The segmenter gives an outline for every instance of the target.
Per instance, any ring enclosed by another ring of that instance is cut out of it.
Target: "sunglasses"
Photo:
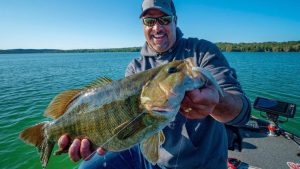
[[[156,18],[148,17],[141,19],[143,20],[143,24],[146,26],[153,27],[156,23],[157,22],[161,25],[167,25],[171,23],[173,18],[173,16],[163,16]]]

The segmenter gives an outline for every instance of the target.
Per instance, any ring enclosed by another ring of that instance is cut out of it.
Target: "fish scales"
[[[165,137],[162,130],[175,116],[178,112],[185,93],[187,91],[203,87],[208,80],[222,93],[222,91],[210,74],[200,68],[196,67],[191,58],[181,61],[175,61],[131,76],[117,81],[113,81],[107,78],[102,78],[98,79],[82,89],[73,89],[65,91],[57,95],[51,102],[45,112],[45,115],[54,119],[52,122],[43,122],[28,128],[21,132],[19,136],[24,142],[35,146],[39,149],[42,166],[46,167],[53,148],[60,136],[64,134],[68,134],[72,140],[76,138],[82,139],[87,137],[94,147],[100,146],[110,151],[120,151],[129,148],[135,144],[140,143],[141,152],[149,162],[155,164],[159,158],[159,146],[163,144]],[[61,154],[65,150],[58,150],[55,154]]]
[[[99,145],[99,143],[103,143],[114,135],[113,130],[104,130],[107,129],[114,129],[120,125],[125,121],[130,121],[134,117],[138,115],[137,112],[143,112],[139,108],[139,99],[137,93],[141,91],[135,90],[137,89],[141,90],[141,87],[137,87],[134,85],[125,82],[123,83],[115,83],[110,87],[104,87],[96,90],[95,97],[99,97],[104,95],[110,100],[114,100],[113,102],[102,105],[97,105],[98,109],[92,110],[85,110],[88,109],[93,109],[96,107],[90,107],[87,103],[79,105],[70,105],[75,108],[69,110],[67,114],[56,121],[56,124],[62,128],[58,128],[54,125],[51,125],[59,132],[54,132],[51,127],[49,127],[50,131],[46,133],[52,133],[53,134],[49,137],[56,141],[60,135],[68,133],[71,138],[74,138],[86,133],[86,135],[94,144]],[[121,142],[117,142],[110,145],[111,149],[117,150],[124,147],[127,143],[122,140]],[[129,88],[127,95],[127,97],[120,92],[115,92],[121,88]],[[77,100],[84,100],[85,96],[80,96]],[[120,98],[123,98],[123,100],[116,100]],[[88,93],[84,95],[91,96]],[[63,125],[59,125],[59,123],[63,123]],[[100,135],[97,133],[103,133]],[[91,93],[94,91],[90,91]],[[72,114],[76,114],[75,116]]]

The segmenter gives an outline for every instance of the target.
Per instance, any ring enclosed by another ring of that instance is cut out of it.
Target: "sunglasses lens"
[[[155,25],[155,24],[157,20],[159,24],[162,25],[167,25],[171,23],[173,18],[172,16],[161,16],[163,17],[153,18],[149,17],[147,18],[143,18],[143,21],[144,25],[151,27]]]
[[[158,18],[158,21],[160,25],[167,25],[171,23],[172,21],[172,16],[165,16]]]
[[[144,25],[152,27],[152,25],[153,27],[156,21],[156,19],[154,18],[143,18],[143,21]]]

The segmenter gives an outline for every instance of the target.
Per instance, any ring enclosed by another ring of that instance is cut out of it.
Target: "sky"
[[[138,47],[143,45],[145,40],[142,28],[142,23],[139,17],[141,10],[141,4],[142,0],[0,0],[0,49],[14,49],[18,48],[29,49],[92,49],[107,48]],[[300,0],[187,0],[174,0],[177,12],[178,20],[178,26],[184,34],[184,37],[194,37],[208,40],[212,42],[232,42],[237,43],[244,42],[291,41],[300,40]]]

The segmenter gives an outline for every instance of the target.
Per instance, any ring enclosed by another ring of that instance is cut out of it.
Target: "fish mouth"
[[[151,110],[156,112],[161,113],[173,112],[174,110],[171,108],[167,108],[163,107],[165,108],[158,107],[155,107],[151,108]]]

